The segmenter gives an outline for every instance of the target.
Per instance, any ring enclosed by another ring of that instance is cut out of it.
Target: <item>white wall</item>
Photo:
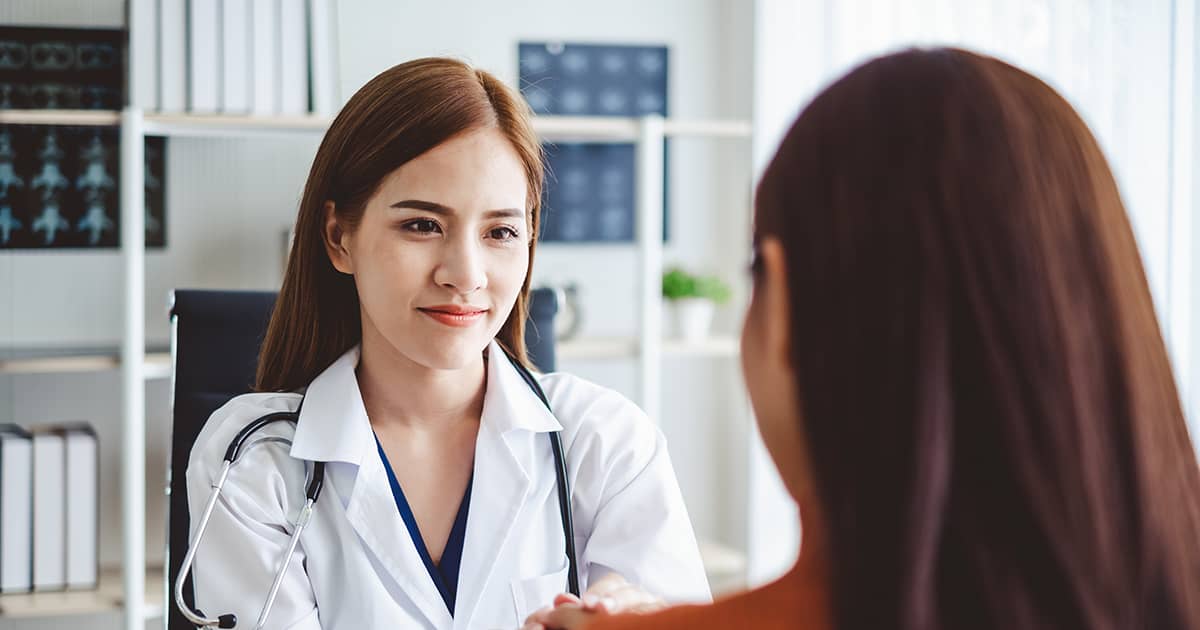
[[[535,39],[670,45],[670,114],[687,117],[748,117],[749,113],[751,20],[747,4],[733,0],[585,3],[547,0],[516,2],[398,3],[381,0],[339,3],[340,64],[343,98],[380,70],[412,57],[442,53],[462,57],[515,81],[517,41]],[[148,341],[167,340],[166,296],[171,287],[275,288],[280,274],[281,231],[290,225],[318,137],[240,140],[171,139],[167,157],[167,250],[147,254],[146,320]],[[736,360],[671,359],[666,366],[664,400],[670,401],[661,420],[697,530],[707,538],[738,544],[744,538],[742,495],[746,480],[742,451],[748,421]],[[0,252],[0,346],[117,344],[121,333],[121,258],[116,251],[99,252]],[[735,282],[738,298],[719,315],[718,329],[732,334],[737,329],[744,286],[750,181],[748,148],[734,141],[674,141],[670,167],[671,235],[664,259],[719,273]],[[83,418],[98,426],[102,446],[102,563],[117,564],[120,557],[119,488],[120,429],[119,374],[0,375],[0,420],[32,425]],[[577,281],[582,289],[586,335],[632,334],[636,329],[636,260],[632,246],[542,246],[534,273],[538,280]],[[165,512],[162,494],[169,430],[167,383],[159,381],[147,385],[147,561],[161,563]],[[120,25],[124,19],[120,1],[20,0],[0,6],[0,24]],[[634,396],[638,379],[632,361],[588,361],[560,366]],[[63,7],[85,7],[65,20]]]

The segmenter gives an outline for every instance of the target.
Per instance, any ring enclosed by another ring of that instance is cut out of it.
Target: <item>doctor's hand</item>
[[[565,604],[576,604],[584,610],[612,614],[629,612],[636,613],[648,613],[666,607],[666,602],[661,598],[651,594],[630,583],[616,572],[608,574],[592,583],[581,599],[569,594],[558,595],[554,602],[556,607]]]
[[[536,612],[527,619],[523,630],[539,630],[552,629],[575,630],[585,627],[589,620],[598,615],[622,613],[650,613],[666,607],[666,601],[631,584],[617,573],[611,573],[592,583],[581,599],[568,593],[560,594],[555,598],[553,607],[544,608]]]
[[[558,596],[555,607],[545,607],[535,612],[527,618],[521,630],[584,630],[596,617],[605,615],[606,613],[594,610],[585,609],[578,603],[578,599],[571,595],[567,595],[573,602],[567,600],[557,603],[565,596]]]

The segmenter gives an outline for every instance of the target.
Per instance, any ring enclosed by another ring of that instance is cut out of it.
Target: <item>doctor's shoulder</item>
[[[193,445],[188,463],[187,474],[189,488],[209,483],[220,473],[227,449],[239,432],[256,419],[273,412],[295,412],[301,403],[300,393],[252,393],[240,395],[232,399],[211,414]],[[292,468],[299,468],[299,478],[303,480],[303,463],[289,456],[289,445],[296,426],[290,422],[275,422],[257,431],[246,441],[242,455],[230,471],[229,485],[238,485],[244,488],[264,488],[263,482],[270,476],[282,481],[298,476]],[[269,437],[286,439],[288,444],[269,440],[251,447],[251,443]],[[252,485],[237,482],[255,480]]]
[[[550,402],[555,417],[563,427],[562,436],[568,459],[583,457],[598,457],[611,465],[624,465],[641,466],[666,449],[665,438],[659,428],[640,407],[621,393],[569,373],[555,372],[537,376]]]

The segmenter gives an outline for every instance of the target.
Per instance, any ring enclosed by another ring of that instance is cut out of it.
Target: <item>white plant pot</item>
[[[675,331],[678,337],[691,342],[701,341],[708,337],[710,331],[715,309],[715,303],[708,299],[702,298],[685,298],[672,301],[675,321]]]

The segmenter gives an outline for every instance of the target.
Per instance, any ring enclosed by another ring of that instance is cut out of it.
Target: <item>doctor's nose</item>
[[[480,245],[462,239],[457,242],[448,243],[442,252],[442,257],[434,272],[434,283],[466,296],[487,286],[487,275]]]

